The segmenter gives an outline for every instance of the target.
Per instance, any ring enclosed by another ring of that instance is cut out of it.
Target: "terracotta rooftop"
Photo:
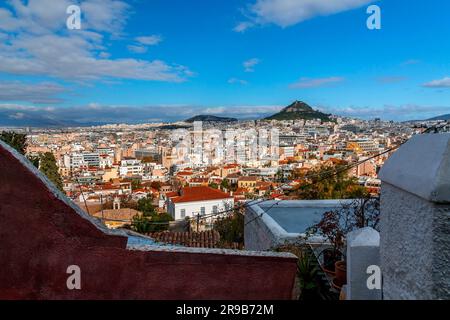
[[[134,216],[138,214],[142,214],[138,211],[130,208],[122,208],[120,209],[106,209],[102,211],[99,211],[93,214],[93,216],[107,220],[114,220],[131,221]]]
[[[181,171],[176,174],[179,176],[189,176],[194,174],[190,171]]]
[[[257,181],[258,179],[258,177],[254,176],[241,176],[243,177],[239,177],[238,181]]]
[[[217,231],[209,230],[210,231],[196,232],[159,232],[151,233],[148,235],[156,241],[175,245],[179,245],[191,247],[216,248],[220,239],[220,235]]]
[[[185,202],[200,201],[214,200],[231,198],[230,194],[226,193],[214,188],[202,186],[196,187],[188,187],[182,188],[180,196],[173,197],[171,198],[172,202],[177,203]]]

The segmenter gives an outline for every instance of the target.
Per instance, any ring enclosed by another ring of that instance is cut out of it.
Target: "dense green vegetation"
[[[302,182],[296,189],[291,192],[296,198],[301,199],[317,200],[324,199],[342,199],[363,198],[367,197],[367,190],[362,186],[357,183],[357,178],[348,176],[348,171],[344,171],[345,167],[344,165],[322,165],[305,173],[297,174],[294,178],[302,180]]]
[[[59,173],[57,164],[54,156],[50,151],[45,153],[41,153],[36,156],[27,156],[28,160],[43,173],[44,173],[49,180],[60,190],[63,191],[63,184],[62,179]],[[26,154],[27,142],[26,134],[22,134],[13,132],[6,132],[4,131],[0,133],[0,139],[15,149],[21,154],[24,155]]]
[[[137,210],[143,214],[141,215],[135,215],[132,220],[131,229],[139,233],[146,234],[153,232],[162,231],[168,230],[169,222],[173,220],[172,216],[166,213],[159,214],[153,204],[153,198],[149,197],[145,197],[147,198],[140,199],[137,204]]]
[[[0,133],[0,139],[18,151],[20,154],[25,155],[27,146],[26,135],[27,134],[23,134],[12,132],[8,132],[4,131]]]

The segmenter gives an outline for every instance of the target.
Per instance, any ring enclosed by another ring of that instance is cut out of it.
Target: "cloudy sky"
[[[198,114],[211,114],[250,119],[273,113],[294,100],[302,100],[321,110],[347,116],[401,120],[422,119],[450,112],[450,21],[448,17],[449,1],[365,0],[131,0],[7,0],[0,3],[0,124],[42,123],[140,122],[180,120]],[[381,8],[382,30],[370,30],[366,27],[367,7],[374,3]],[[81,30],[69,30],[66,25],[68,7],[74,4],[81,8]]]

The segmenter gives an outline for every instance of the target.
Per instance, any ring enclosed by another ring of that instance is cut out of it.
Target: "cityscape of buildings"
[[[150,197],[158,211],[170,214],[175,221],[198,216],[211,215],[208,220],[210,227],[219,212],[256,198],[291,199],[296,197],[286,195],[286,191],[302,183],[301,175],[322,165],[340,163],[348,165],[357,164],[346,174],[357,179],[358,184],[364,187],[373,195],[379,195],[380,183],[377,174],[391,152],[372,158],[371,157],[407,141],[412,135],[421,133],[428,127],[446,121],[410,122],[402,123],[377,119],[369,121],[339,117],[335,117],[333,122],[323,122],[319,120],[262,120],[240,121],[230,123],[216,122],[173,123],[174,127],[165,128],[166,124],[145,124],[135,125],[119,124],[91,127],[48,129],[43,128],[21,129],[27,133],[28,141],[27,154],[33,156],[48,152],[52,153],[55,157],[66,195],[92,215],[105,218],[109,226],[118,227],[130,222],[137,211],[127,207],[128,202]],[[232,137],[232,144],[225,141],[228,132],[239,132]],[[216,145],[211,147],[211,131],[216,134]],[[180,143],[180,135],[191,145]],[[267,143],[261,143],[263,134]]]
[[[121,0],[12,0],[0,2],[0,266],[0,299],[77,300],[157,300],[155,309],[164,308],[165,315],[219,317],[218,308],[184,303],[176,306],[159,304],[159,300],[299,300],[303,301],[348,300],[450,300],[450,131],[449,21],[450,1],[318,0],[133,1]],[[224,303],[221,315],[254,315],[245,303]],[[261,313],[278,319],[283,309],[264,302]],[[306,303],[296,310],[329,311],[341,316],[334,308],[318,308]],[[130,311],[117,306],[98,310]]]

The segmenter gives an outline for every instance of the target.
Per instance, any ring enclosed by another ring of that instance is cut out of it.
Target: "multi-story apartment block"
[[[119,167],[119,172],[120,176],[142,176],[143,172],[143,167],[141,161],[134,158],[124,158],[121,162],[120,169]]]

